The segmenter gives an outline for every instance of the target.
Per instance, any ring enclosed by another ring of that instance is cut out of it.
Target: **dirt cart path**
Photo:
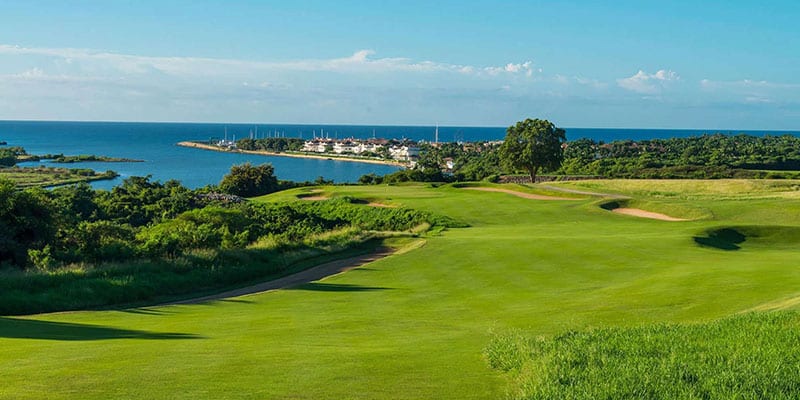
[[[380,248],[372,253],[329,262],[274,280],[211,295],[168,303],[166,304],[193,304],[263,292],[273,290],[295,286],[319,280],[326,277],[344,272],[380,259],[392,254],[395,250],[388,248]]]

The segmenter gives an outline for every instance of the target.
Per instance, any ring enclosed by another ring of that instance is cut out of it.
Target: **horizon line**
[[[195,124],[218,125],[249,125],[253,126],[268,125],[313,126],[349,126],[372,127],[417,127],[472,128],[492,128],[505,129],[509,126],[501,125],[452,125],[435,123],[430,125],[424,124],[377,124],[355,123],[302,123],[280,122],[219,122],[197,121],[142,121],[120,120],[90,120],[46,119],[0,119],[0,122],[45,123],[108,123],[131,124]],[[597,127],[575,126],[556,126],[562,129],[591,129],[614,130],[658,130],[693,131],[756,132],[762,131],[771,132],[781,132],[800,133],[800,129],[771,129],[761,128],[755,129],[749,128],[745,129],[739,128],[734,129],[718,128],[698,128],[634,127]]]

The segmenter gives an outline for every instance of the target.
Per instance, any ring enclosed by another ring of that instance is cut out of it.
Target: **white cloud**
[[[34,48],[6,45],[0,45],[0,55],[15,56],[44,56],[58,59],[67,65],[80,64],[86,69],[106,71],[112,69],[119,73],[136,75],[140,74],[157,73],[179,76],[205,76],[209,75],[230,76],[265,73],[278,71],[289,72],[381,73],[413,72],[433,72],[458,73],[466,75],[523,75],[529,77],[533,74],[533,64],[530,60],[522,63],[509,63],[503,66],[483,66],[462,65],[429,61],[415,61],[408,58],[373,58],[375,52],[371,50],[360,50],[347,57],[327,59],[310,59],[290,61],[257,61],[188,57],[154,57],[123,54],[83,49],[65,48]]]
[[[360,50],[343,57],[281,61],[268,61],[190,57],[164,57],[144,56],[83,49],[24,47],[0,44],[0,118],[167,120],[224,120],[248,112],[251,119],[304,120],[332,115],[344,118],[378,108],[364,99],[374,99],[378,104],[386,98],[404,98],[403,105],[380,111],[391,115],[402,112],[398,107],[408,107],[440,92],[466,92],[499,93],[498,88],[519,89],[533,85],[538,71],[531,61],[490,65],[469,65],[396,57],[377,57],[373,50]],[[337,111],[319,116],[308,110],[309,105],[320,104],[323,100],[328,102],[325,110],[336,105]],[[408,87],[416,90],[411,96]],[[353,97],[348,103],[341,100]]]
[[[772,82],[763,80],[753,80],[747,79],[735,81],[717,81],[706,79],[700,81],[701,87],[705,89],[800,89],[800,84]]]
[[[782,104],[790,103],[800,101],[800,84],[792,83],[774,82],[763,80],[752,80],[748,79],[733,81],[719,81],[704,79],[700,81],[700,88],[707,96],[720,98],[724,100],[733,100],[744,104],[759,105]]]
[[[704,80],[662,97],[663,93],[682,78],[667,68],[650,73],[641,70],[626,79],[590,78],[595,71],[585,69],[589,77],[570,74],[546,74],[532,61],[510,62],[474,65],[399,57],[380,57],[372,50],[359,50],[341,57],[272,61],[187,57],[158,57],[69,48],[35,48],[0,45],[0,118],[14,119],[158,120],[214,121],[233,120],[364,123],[413,123],[438,120],[447,115],[454,124],[504,123],[533,109],[559,116],[571,116],[586,125],[609,118],[628,118],[648,100],[660,100],[674,111],[669,120],[690,105],[695,109],[717,104],[728,104],[762,110],[777,110],[785,116],[794,113],[800,100],[800,85],[753,80],[727,81]],[[624,91],[640,94],[632,97]]]
[[[521,63],[509,63],[504,66],[496,66],[486,67],[482,69],[482,71],[492,76],[494,76],[505,73],[512,74],[523,74],[527,77],[532,77],[534,70],[532,61],[528,61]]]
[[[577,76],[569,77],[561,74],[557,74],[552,77],[553,82],[557,83],[561,85],[566,85],[577,84],[582,86],[589,87],[595,89],[604,89],[608,87],[608,83],[596,79],[586,78],[581,76]]]
[[[624,89],[644,94],[659,94],[668,82],[679,80],[678,74],[673,71],[663,69],[651,74],[649,74],[640,69],[637,73],[630,77],[617,79],[617,84]]]
[[[0,82],[13,83],[19,83],[36,84],[43,83],[47,84],[70,83],[85,83],[121,81],[121,79],[113,79],[100,77],[84,76],[80,76],[61,74],[55,75],[46,73],[42,68],[35,67],[19,73],[13,74],[0,75]]]
[[[775,101],[770,98],[761,96],[746,96],[744,99],[745,103],[754,104],[770,104],[775,103],[773,102]]]

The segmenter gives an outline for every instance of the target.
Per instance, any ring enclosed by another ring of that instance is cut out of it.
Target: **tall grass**
[[[526,338],[518,332],[496,335],[484,352],[491,367],[510,373],[512,377],[511,398],[518,399],[797,399],[800,395],[800,314],[793,312],[776,313],[752,313],[708,323],[689,325],[657,325],[632,328],[617,328],[567,332],[552,338]]]

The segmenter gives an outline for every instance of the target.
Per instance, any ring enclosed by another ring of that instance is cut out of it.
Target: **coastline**
[[[273,152],[262,150],[242,150],[238,149],[234,150],[224,149],[216,146],[188,141],[181,141],[176,144],[177,146],[213,151],[237,153],[270,156],[274,156],[331,160],[363,163],[387,165],[401,167],[407,167],[407,164],[399,161],[380,160],[350,157],[333,154],[319,155],[315,154],[297,153]]]

